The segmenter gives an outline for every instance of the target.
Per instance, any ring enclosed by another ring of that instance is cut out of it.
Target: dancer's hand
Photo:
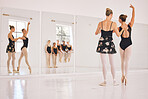
[[[128,29],[128,27],[125,23],[125,25],[123,25],[123,29],[126,30]]]
[[[30,25],[30,22],[28,22],[28,25]]]
[[[130,4],[130,8],[134,9],[134,6]]]

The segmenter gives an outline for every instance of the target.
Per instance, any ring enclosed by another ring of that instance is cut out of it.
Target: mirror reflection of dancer
[[[51,41],[49,39],[45,47],[46,56],[46,60],[48,68],[52,68],[50,67],[50,63],[51,51],[51,47],[50,43]]]
[[[58,48],[56,47],[56,43],[54,41],[52,49],[52,57],[54,68],[57,68],[56,64],[57,60]]]
[[[8,73],[12,73],[9,68],[11,58],[12,56],[12,63],[13,71],[14,73],[18,73],[15,69],[14,62],[15,64],[15,43],[18,39],[22,39],[20,37],[18,38],[13,38],[15,37],[11,34],[15,31],[15,27],[10,25],[9,28],[10,26],[10,34],[9,32],[8,37],[9,43],[6,50],[6,53],[8,53],[8,57],[7,64]]]
[[[61,43],[61,47],[64,55],[64,61],[67,62],[67,49],[66,51],[67,47],[67,44],[66,46],[65,42],[64,40],[62,45]]]
[[[28,62],[28,51],[27,53],[28,41],[29,40],[27,36],[27,35],[29,31],[29,28],[30,22],[28,22],[27,29],[26,31],[26,29],[22,29],[23,37],[21,38],[23,41],[23,45],[21,49],[21,53],[18,63],[17,71],[19,72],[21,60],[23,57],[24,56],[25,57],[25,61],[28,66],[28,68],[30,72],[31,75],[31,68]]]
[[[70,61],[72,49],[72,45],[69,44],[69,42],[67,42],[67,47],[68,51],[67,52],[67,57],[69,63]]]
[[[123,28],[119,34],[119,32],[117,26],[117,24],[116,23],[111,21],[113,15],[113,11],[111,9],[107,8],[106,11],[106,19],[104,21],[100,22],[99,23],[97,29],[95,33],[96,35],[100,33],[101,33],[101,36],[99,41],[98,46],[96,51],[99,53],[100,53],[102,65],[103,66],[103,70],[104,82],[99,85],[101,86],[105,86],[106,84],[106,76],[107,72],[106,67],[106,53],[109,57],[110,64],[111,68],[111,71],[113,79],[113,85],[119,85],[116,83],[115,76],[115,71],[113,59],[115,58],[113,58],[113,54],[115,54],[116,53],[115,46],[113,42],[113,37],[112,39],[113,30],[119,38],[119,36],[120,36],[123,31]]]
[[[61,45],[59,44],[59,40],[57,40],[57,44],[59,57],[59,62],[62,62],[62,59],[63,53],[61,49]]]
[[[127,82],[128,65],[131,55],[132,47],[131,33],[134,22],[135,16],[135,10],[134,6],[130,5],[130,9],[131,8],[133,9],[132,13],[132,17],[130,22],[127,26],[126,21],[127,15],[121,14],[119,17],[119,21],[121,24],[120,28],[119,26],[119,31],[121,31],[123,27],[123,25],[126,25],[128,29],[126,30],[128,31],[124,31],[121,36],[120,47],[121,64],[122,76],[121,81],[123,84],[125,80],[125,86]]]

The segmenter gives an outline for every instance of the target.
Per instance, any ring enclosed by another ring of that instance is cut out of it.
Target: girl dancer
[[[98,25],[97,29],[95,33],[96,35],[100,33],[101,33],[101,36],[99,41],[98,46],[96,51],[100,53],[102,64],[103,66],[103,70],[104,82],[99,85],[101,86],[105,86],[106,84],[106,73],[107,75],[106,66],[106,53],[109,57],[109,59],[111,67],[111,71],[113,79],[113,85],[119,85],[116,83],[115,76],[115,71],[113,59],[113,54],[115,54],[116,53],[115,46],[113,42],[112,34],[113,32],[114,31],[118,37],[120,36],[123,31],[123,28],[119,34],[119,32],[117,26],[117,24],[116,23],[111,21],[113,15],[113,11],[111,9],[107,8],[106,11],[106,19],[98,24]]]
[[[70,62],[71,55],[72,49],[72,45],[69,44],[69,42],[67,42],[67,50],[68,48],[67,54],[68,62]]]
[[[57,40],[57,44],[59,57],[59,62],[62,62],[62,58],[63,54],[61,50],[61,45],[59,44],[59,40]]]
[[[19,72],[21,60],[23,57],[24,55],[25,57],[25,61],[28,66],[28,68],[30,72],[31,75],[31,68],[28,62],[28,52],[27,54],[28,40],[29,40],[27,36],[29,29],[30,22],[28,22],[27,29],[26,31],[26,29],[22,29],[23,37],[21,38],[23,41],[23,45],[21,49],[21,53],[18,63],[17,71]]]
[[[19,37],[20,38],[15,38],[15,40],[12,34],[15,30],[15,27],[10,25],[10,34],[9,32],[8,37],[9,43],[6,50],[6,53],[8,53],[8,58],[7,63],[8,73],[12,73],[9,68],[11,58],[12,56],[12,60],[13,72],[16,73],[17,73],[17,70],[16,72],[14,64],[15,60],[15,42],[19,39],[21,38]]]
[[[54,68],[57,68],[56,63],[57,59],[58,49],[56,46],[56,45],[55,41],[53,44],[52,51],[53,62]]]
[[[64,56],[64,61],[67,62],[66,58],[67,60],[67,53],[66,48],[67,50],[67,44],[66,46],[65,41],[63,41],[63,44],[61,46]]]
[[[45,47],[46,57],[47,65],[49,69],[50,67],[50,63],[51,51],[51,47],[50,43],[51,41],[49,39]]]
[[[121,31],[123,27],[123,25],[126,25],[128,28],[126,31],[122,32],[120,44],[120,52],[121,60],[121,64],[122,76],[121,81],[123,84],[125,80],[125,86],[127,82],[127,81],[128,65],[131,54],[132,46],[131,33],[134,22],[135,14],[135,10],[134,6],[130,5],[130,9],[131,7],[133,11],[132,12],[132,16],[131,20],[129,24],[126,24],[126,21],[127,15],[121,14],[119,17],[119,21],[121,24],[120,28],[119,26],[119,31]]]

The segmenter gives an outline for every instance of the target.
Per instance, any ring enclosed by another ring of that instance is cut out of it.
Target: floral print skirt
[[[115,49],[115,45],[114,45],[112,37],[100,37],[100,40],[99,40],[96,52],[100,53],[109,54],[113,54],[117,53]]]
[[[15,52],[15,45],[13,44],[9,44],[6,49],[6,53],[11,52]]]

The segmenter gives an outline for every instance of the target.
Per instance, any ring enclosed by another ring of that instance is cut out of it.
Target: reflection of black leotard
[[[57,45],[58,49],[59,51],[60,49],[60,45]]]
[[[9,43],[7,47],[6,52],[6,53],[11,52],[15,52],[15,41],[13,41],[9,38],[8,37]],[[12,36],[14,39],[13,35]]]
[[[50,55],[51,51],[51,46],[47,46],[47,51]]]
[[[28,38],[24,36],[26,38],[23,40],[23,44],[24,44],[21,49],[22,50],[25,46],[27,49],[28,45],[28,41],[29,39]]]
[[[131,45],[132,45],[131,34],[131,28],[129,24],[128,26],[128,30],[127,30],[129,33],[129,37],[128,38],[124,38],[123,36],[123,32],[121,35],[121,40],[120,45],[121,49],[125,50],[125,49]],[[119,26],[119,33],[122,29],[121,26],[120,28]]]
[[[52,54],[56,53],[54,54],[57,54],[57,48],[53,48],[54,53],[52,53]]]
[[[62,45],[62,50],[65,51],[66,51],[67,45],[63,45],[62,43],[61,47]]]
[[[67,48],[70,52],[71,49],[71,45],[69,48],[67,45]]]

